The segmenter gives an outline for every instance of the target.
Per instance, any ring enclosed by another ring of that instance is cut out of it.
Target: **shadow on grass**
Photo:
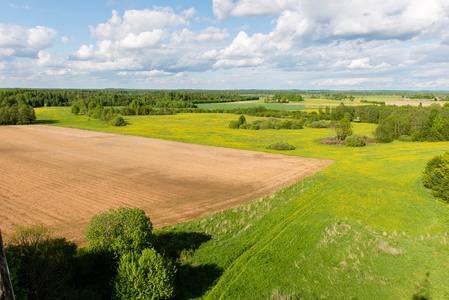
[[[200,245],[210,240],[212,236],[201,233],[193,232],[162,232],[154,236],[153,245],[156,250],[176,263],[177,269],[175,287],[176,299],[188,299],[201,297],[214,283],[221,275],[223,270],[214,264],[197,265],[192,263],[190,258],[194,255],[194,251],[200,247]]]
[[[40,124],[42,125],[55,124],[60,122],[57,120],[36,120],[32,123],[35,124]]]
[[[187,299],[198,298],[202,296],[212,287],[216,280],[220,277],[223,272],[223,270],[214,264],[207,264],[195,266],[187,264],[183,265],[177,266],[178,269],[176,278],[175,287],[176,292],[175,299]]]
[[[160,232],[162,233],[155,234],[153,238],[153,245],[156,250],[161,253],[168,258],[175,260],[180,258],[188,253],[192,253],[202,244],[210,240],[212,236],[201,233],[195,232]]]

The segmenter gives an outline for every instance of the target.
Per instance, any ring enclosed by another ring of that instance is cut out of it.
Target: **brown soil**
[[[45,224],[55,236],[66,236],[70,240],[83,244],[83,233],[92,215],[106,210],[110,207],[128,206],[141,208],[149,215],[155,227],[191,220],[256,199],[292,184],[330,165],[334,161],[190,144],[146,138],[39,125],[0,127],[0,168],[1,172],[0,189],[0,228],[6,237],[14,230],[14,225],[33,225],[39,223]]]

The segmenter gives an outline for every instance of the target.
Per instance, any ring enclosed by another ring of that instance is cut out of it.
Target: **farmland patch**
[[[295,157],[284,155],[189,144],[141,137],[92,132],[84,130],[37,125],[29,126],[9,126],[0,128],[0,167],[2,174],[0,185],[0,202],[2,206],[0,213],[0,228],[7,236],[17,224],[31,225],[42,222],[56,234],[77,242],[83,242],[84,229],[92,215],[112,207],[126,206],[142,208],[150,217],[154,225],[158,227],[194,219],[264,196],[294,183],[332,164],[331,160]]]

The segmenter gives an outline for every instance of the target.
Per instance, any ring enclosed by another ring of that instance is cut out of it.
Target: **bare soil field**
[[[22,126],[0,126],[0,228],[6,237],[14,230],[14,225],[33,225],[43,222],[55,236],[63,236],[82,245],[85,228],[93,214],[105,211],[110,207],[128,206],[142,208],[151,219],[155,227],[191,220],[259,198],[292,184],[332,164],[334,161],[190,144],[132,136],[128,136],[41,125]]]

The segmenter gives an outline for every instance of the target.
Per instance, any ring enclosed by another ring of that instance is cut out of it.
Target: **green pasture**
[[[415,299],[449,299],[449,250],[448,223],[449,211],[445,203],[438,201],[421,184],[422,171],[430,157],[449,151],[448,143],[421,143],[395,142],[388,144],[371,144],[361,148],[318,144],[317,140],[325,138],[332,133],[327,129],[277,130],[237,130],[228,128],[229,121],[237,119],[237,115],[219,114],[181,114],[170,116],[130,116],[125,118],[129,125],[125,127],[114,127],[101,122],[70,114],[70,108],[40,108],[35,110],[39,121],[58,126],[72,127],[233,148],[283,153],[264,149],[268,145],[277,141],[286,141],[297,148],[284,154],[335,160],[333,165],[318,173],[271,195],[231,209],[186,223],[169,226],[156,230],[158,234],[167,233],[196,232],[208,236],[208,240],[195,249],[181,256],[179,271],[180,299],[200,298],[219,299],[412,299],[413,295],[427,297]],[[354,124],[354,133],[370,135],[375,128],[374,124]],[[267,182],[276,181],[275,177],[266,178]],[[249,122],[257,118],[247,116]]]
[[[374,101],[379,101],[386,102],[387,106],[389,102],[398,101],[402,101],[401,95],[381,96],[374,96],[356,96],[354,101],[352,102],[348,100],[340,101],[342,100],[333,100],[318,98],[312,98],[305,96],[304,101],[297,103],[292,103],[288,104],[284,103],[264,103],[263,98],[256,100],[237,102],[223,103],[219,103],[197,104],[198,108],[207,109],[225,109],[248,108],[260,106],[264,106],[268,109],[283,110],[316,110],[320,107],[328,106],[332,107],[341,103],[356,105],[369,105],[369,103],[362,103],[361,100]]]

